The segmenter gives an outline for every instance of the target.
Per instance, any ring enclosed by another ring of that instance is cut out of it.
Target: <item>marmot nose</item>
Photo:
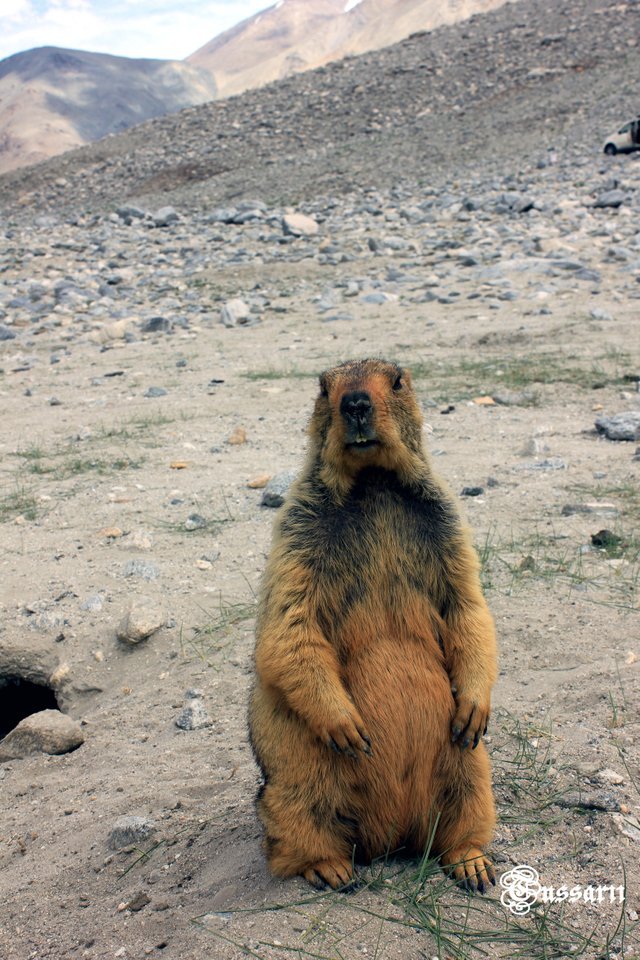
[[[354,391],[343,396],[340,406],[340,411],[342,415],[348,418],[358,420],[364,420],[370,413],[372,409],[372,405],[368,393],[361,391]]]

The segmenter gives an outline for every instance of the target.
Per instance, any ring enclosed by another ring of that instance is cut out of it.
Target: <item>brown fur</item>
[[[488,756],[480,740],[489,718],[491,688],[497,674],[494,624],[481,592],[476,554],[451,496],[433,474],[422,441],[422,419],[408,372],[383,360],[351,361],[323,374],[311,422],[309,457],[280,514],[264,579],[257,629],[256,680],[250,707],[250,739],[265,780],[257,798],[270,867],[277,876],[302,875],[315,885],[341,886],[352,882],[354,857],[368,861],[398,847],[422,853],[429,846],[459,882],[474,890],[495,881],[492,865],[482,850],[492,836],[495,820]]]

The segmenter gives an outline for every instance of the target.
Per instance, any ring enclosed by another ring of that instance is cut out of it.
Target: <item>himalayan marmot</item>
[[[493,866],[483,850],[492,837],[495,821],[488,755],[481,740],[489,718],[491,689],[496,676],[495,626],[480,589],[478,559],[451,495],[434,475],[423,443],[421,414],[407,369],[380,359],[348,361],[323,374],[309,430],[310,444],[306,465],[291,490],[278,518],[259,605],[255,659],[257,677],[249,709],[250,740],[264,779],[257,802],[270,869],[280,878],[301,874],[315,886],[345,887],[354,880],[353,865],[401,848],[421,854],[428,847],[460,884],[473,891],[495,882]]]

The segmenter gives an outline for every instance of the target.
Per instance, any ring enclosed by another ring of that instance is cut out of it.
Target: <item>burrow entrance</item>
[[[49,709],[60,709],[58,702],[53,689],[45,684],[40,684],[15,676],[0,676],[0,739],[6,736],[19,722],[32,714]]]

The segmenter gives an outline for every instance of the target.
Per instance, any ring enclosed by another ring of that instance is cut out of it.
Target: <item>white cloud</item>
[[[183,59],[218,34],[269,5],[268,0],[226,0],[180,2],[176,0],[1,0],[0,25],[0,60],[16,52],[39,46],[60,46],[125,56],[174,59]]]

